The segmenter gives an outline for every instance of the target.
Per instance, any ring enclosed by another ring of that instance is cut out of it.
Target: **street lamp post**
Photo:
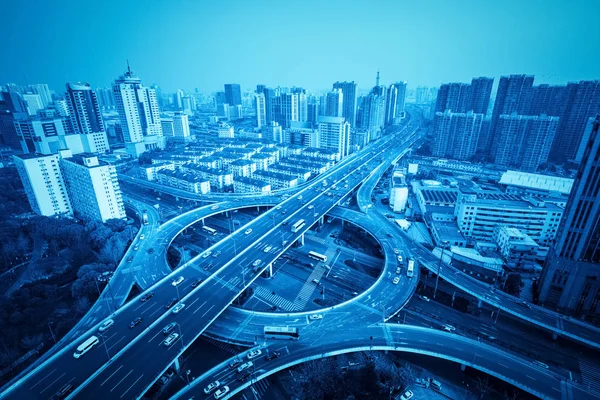
[[[104,346],[108,360],[110,360],[111,357],[110,356],[109,351],[107,346],[105,337],[103,333],[99,333],[102,339],[102,342]]]
[[[449,242],[445,240],[441,242],[442,246],[442,249],[438,265],[438,270],[437,272],[435,286],[433,296],[435,300],[436,296],[441,269],[441,265],[442,265],[445,247],[446,247],[448,243]]]
[[[56,338],[53,331],[51,327],[51,323],[53,323],[53,321],[48,321],[48,326],[52,337],[55,344],[56,344]]]

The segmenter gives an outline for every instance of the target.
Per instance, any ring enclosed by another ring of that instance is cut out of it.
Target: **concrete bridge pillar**
[[[298,247],[300,247],[304,245],[304,234],[303,234],[298,238],[297,243]]]
[[[204,218],[203,217],[200,221],[202,226],[206,225],[205,224]]]
[[[482,300],[480,299],[478,299],[478,308],[481,308],[482,306]]]
[[[172,365],[173,369],[178,373],[180,372],[180,368],[181,368],[179,360],[177,357]]]
[[[265,271],[266,277],[270,278],[271,277],[273,276],[273,272],[272,263],[270,263]]]
[[[321,225],[325,224],[324,223],[324,216],[321,216],[318,220],[318,224]]]
[[[553,340],[557,340],[558,336],[558,334],[554,332],[553,332],[552,336]]]
[[[462,371],[464,372],[466,368],[466,365],[465,364],[461,364],[460,366],[461,370]]]
[[[260,206],[257,206],[257,213],[260,214]]]

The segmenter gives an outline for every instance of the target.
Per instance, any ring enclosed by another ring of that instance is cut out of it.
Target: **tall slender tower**
[[[81,135],[82,143],[85,151],[92,153],[104,153],[109,151],[109,144],[105,130],[99,103],[96,94],[92,89],[90,83],[67,83],[65,95],[69,112],[69,116],[73,130],[77,134]]]

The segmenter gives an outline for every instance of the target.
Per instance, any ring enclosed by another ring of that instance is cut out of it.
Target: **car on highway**
[[[194,288],[200,285],[203,281],[203,279],[199,279],[195,280],[191,285],[193,289]]]
[[[131,263],[133,261],[133,257],[131,256],[127,258],[127,263]]]
[[[163,345],[167,347],[169,347],[179,338],[179,334],[177,333],[172,333],[163,341]]]
[[[229,362],[229,368],[234,369],[236,369],[242,362],[242,360],[238,358],[234,358],[233,360]]]
[[[53,395],[52,399],[58,399],[56,400],[64,399],[73,391],[73,387],[71,384],[67,384],[63,386]]]
[[[114,320],[112,319],[107,319],[102,323],[98,329],[99,332],[103,332],[107,330],[114,325]]]
[[[181,284],[184,280],[184,278],[183,276],[179,276],[179,277],[172,281],[172,286],[176,287],[177,286]]]
[[[245,233],[246,235],[250,235],[248,234],[252,233],[252,229],[250,228],[246,230]]]
[[[430,378],[430,386],[432,389],[440,391],[442,387],[442,383],[434,379]]]
[[[400,263],[404,262],[403,261],[403,257],[400,255],[397,256],[397,261]]]
[[[284,209],[283,211],[282,209],[282,214],[286,214],[287,212],[288,211]]]
[[[239,382],[243,382],[247,380],[252,374],[252,372],[250,371],[246,371],[238,376],[237,379]]]
[[[149,250],[148,248],[148,253],[151,254],[153,254],[154,250],[155,249],[151,248]]]
[[[134,250],[137,251],[139,248],[139,244],[137,244],[134,246]]]
[[[320,281],[318,279],[314,279],[311,281],[317,285],[319,285]]]
[[[289,221],[286,221],[282,222],[282,225],[285,226],[289,224]]]
[[[270,252],[273,248],[273,246],[268,246],[266,247],[265,247],[263,251],[266,253]]]
[[[211,210],[215,210],[219,208],[219,206],[217,205],[213,205],[211,208]]]
[[[260,265],[262,261],[259,259],[258,259],[254,261],[252,265],[254,266],[252,267],[256,267]]]
[[[137,317],[130,323],[129,327],[132,328],[136,327],[138,325],[142,322],[143,318],[141,317]]]
[[[220,386],[220,382],[218,380],[211,383],[206,387],[204,388],[204,392],[205,394],[209,394]]]
[[[283,245],[285,247],[288,243],[287,239],[286,241],[285,239],[282,243],[282,247]]]
[[[250,351],[247,355],[248,360],[254,359],[262,354],[262,352],[260,349],[257,349]]]
[[[252,361],[249,361],[241,365],[237,368],[237,371],[238,373],[243,371],[247,369],[252,367],[254,365]]]
[[[176,298],[172,298],[172,299],[168,301],[165,305],[166,310],[167,309],[170,309],[172,306],[178,302],[178,299]]]
[[[180,303],[173,307],[172,313],[174,314],[178,314],[185,306],[185,304],[184,303]]]
[[[309,316],[309,320],[321,320],[323,318],[322,314],[313,314]]]
[[[276,207],[276,210],[281,210],[282,208],[282,206],[280,205]]]
[[[418,298],[424,301],[429,302],[430,302],[430,300],[427,296],[421,295],[417,296],[420,297]]]
[[[215,258],[217,258],[219,255],[220,257],[221,251],[217,250],[219,251],[217,251],[213,253],[212,252],[212,257]]]
[[[302,200],[303,196],[302,198],[302,195],[300,195],[296,198],[299,200]]]
[[[202,257],[204,258],[208,258],[212,253],[213,252],[209,250],[207,251],[204,253],[203,253]]]
[[[399,254],[399,250],[396,248],[394,248],[394,253],[398,255]]]
[[[308,208],[308,209],[312,209],[315,207],[313,205],[309,205]]]
[[[394,277],[393,280],[393,284],[396,285],[398,284],[400,279],[398,278],[400,277]]]
[[[177,323],[173,322],[171,323],[170,323],[163,328],[162,333],[165,335],[167,335],[173,331]]]
[[[265,356],[265,359],[268,361],[270,361],[276,358],[278,358],[281,354],[280,352],[274,351]]]
[[[522,307],[526,308],[531,309],[531,305],[528,302],[524,301],[518,301],[516,304]]]
[[[140,298],[141,303],[142,302],[146,302],[147,301],[154,296],[154,292],[149,292]]]
[[[532,361],[533,364],[537,366],[541,367],[545,369],[549,369],[548,365],[540,361],[536,360]]]
[[[414,395],[412,391],[411,390],[407,390],[401,395],[400,400],[408,400],[412,399]]]
[[[445,325],[442,325],[441,329],[447,332],[452,332],[456,331],[456,328],[454,326],[447,324],[443,324]]]
[[[229,387],[227,386],[223,386],[223,387],[219,389],[214,393],[214,397],[215,399],[219,399],[225,396],[229,391]]]
[[[144,234],[141,234],[139,239],[142,240],[146,237],[145,236]]]
[[[387,237],[392,238],[393,236],[391,233],[387,232],[386,235]]]
[[[395,271],[396,274],[400,274],[401,272],[401,267],[397,267]]]

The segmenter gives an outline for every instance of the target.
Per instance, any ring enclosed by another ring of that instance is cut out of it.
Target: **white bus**
[[[95,336],[92,336],[78,346],[73,356],[77,359],[90,350],[96,345],[99,343],[99,339]]]
[[[407,277],[413,277],[414,275],[414,260],[412,257],[408,259],[407,273]]]
[[[327,256],[324,255],[313,251],[310,251],[308,254],[309,257],[317,260],[322,262],[326,262],[327,260]]]
[[[202,230],[211,235],[216,235],[217,233],[218,232],[214,229],[207,226],[203,226],[202,229]]]
[[[297,232],[304,227],[305,223],[306,222],[302,219],[300,219],[300,220],[293,224],[292,228],[291,226],[291,231],[295,233]]]
[[[299,333],[297,328],[291,327],[268,326],[264,326],[264,333],[265,339],[278,339],[295,340],[299,339]]]

